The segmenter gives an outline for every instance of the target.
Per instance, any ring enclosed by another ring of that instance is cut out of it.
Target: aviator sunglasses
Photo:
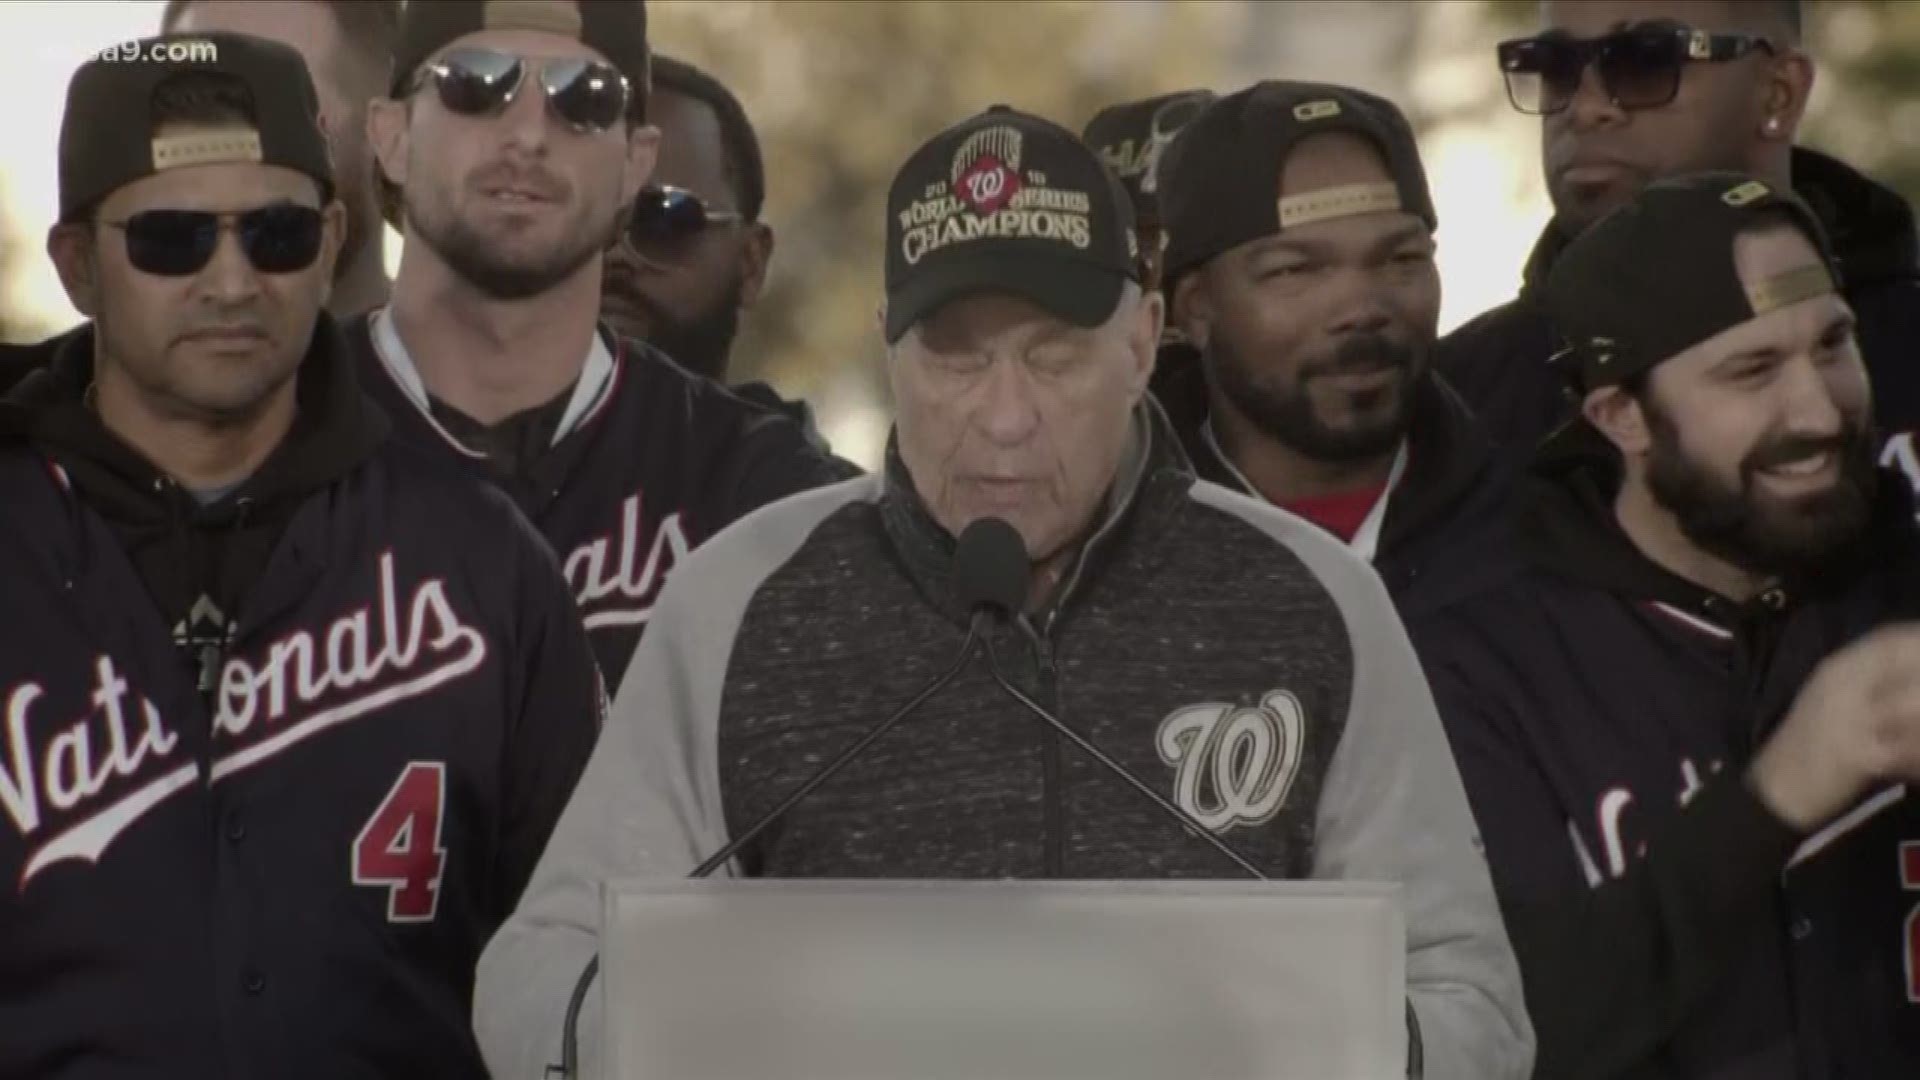
[[[441,104],[451,112],[465,116],[491,116],[511,105],[525,82],[529,68],[538,68],[537,79],[552,114],[579,133],[605,132],[625,117],[629,98],[629,83],[623,74],[607,64],[579,58],[532,60],[487,48],[463,48],[451,50],[422,68],[409,92],[416,91],[429,80],[435,84]]]
[[[739,224],[746,219],[740,212],[712,210],[699,196],[688,190],[670,186],[649,186],[641,191],[634,201],[627,228],[628,241],[636,250],[645,254],[671,257],[684,254],[689,246],[711,226]]]
[[[1775,49],[1769,40],[1755,35],[1711,33],[1663,22],[1631,27],[1592,39],[1577,39],[1560,32],[1502,42],[1496,49],[1511,103],[1521,113],[1547,116],[1564,111],[1571,103],[1589,66],[1594,67],[1606,94],[1617,107],[1628,110],[1656,108],[1670,103],[1676,97],[1685,65],[1695,62],[1729,62],[1759,51],[1774,55]]]
[[[278,204],[238,213],[161,209],[142,211],[118,222],[101,221],[102,225],[123,231],[129,263],[142,272],[164,276],[183,276],[197,273],[210,263],[230,219],[249,263],[259,272],[276,274],[303,271],[313,264],[320,250],[324,231],[324,217],[318,209],[294,204]]]

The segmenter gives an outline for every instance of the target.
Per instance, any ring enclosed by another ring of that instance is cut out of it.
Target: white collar
[[[1403,439],[1397,452],[1383,490],[1349,543],[1349,548],[1363,559],[1372,562],[1376,556],[1388,504],[1392,495],[1403,478],[1408,458],[1408,442]],[[1207,446],[1216,456],[1230,475],[1246,493],[1256,498],[1264,498],[1253,484],[1239,469],[1221,447],[1215,435],[1210,416],[1202,423],[1201,434]]]
[[[407,397],[438,431],[457,446],[462,445],[442,428],[433,417],[426,388],[409,351],[400,337],[389,307],[381,307],[370,318],[371,337],[377,355]],[[610,388],[615,368],[612,355],[596,328],[580,375],[575,384],[571,398],[553,437],[554,446],[580,425],[601,402]]]

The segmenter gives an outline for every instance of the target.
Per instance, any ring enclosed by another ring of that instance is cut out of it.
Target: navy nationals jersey
[[[412,362],[383,309],[354,320],[346,329],[351,348],[361,360],[361,381],[394,422],[398,438],[453,461],[506,490],[559,556],[610,690],[617,689],[665,579],[691,549],[744,515],[772,501],[857,474],[858,470],[821,450],[793,418],[735,395],[719,384],[688,372],[642,342],[601,334],[550,443],[506,477],[438,420]]]
[[[13,404],[0,404],[0,841],[0,1077],[83,1080],[231,1077],[308,1078],[485,1077],[468,1020],[474,965],[483,946],[514,905],[596,739],[604,697],[588,644],[551,554],[503,496],[385,438],[370,439],[360,462],[288,502],[288,517],[254,581],[223,617],[217,651],[197,661],[156,604],[119,528]]]

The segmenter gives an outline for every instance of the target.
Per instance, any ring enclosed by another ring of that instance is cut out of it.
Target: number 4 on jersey
[[[426,922],[435,918],[446,857],[441,834],[444,807],[445,767],[441,762],[414,762],[407,765],[384,800],[364,826],[354,844],[352,854],[353,882],[362,886],[385,886],[388,890],[388,920],[397,923]]]

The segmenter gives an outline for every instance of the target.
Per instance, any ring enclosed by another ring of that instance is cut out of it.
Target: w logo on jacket
[[[1155,744],[1162,760],[1175,768],[1173,801],[1208,829],[1220,833],[1239,825],[1260,825],[1273,819],[1285,802],[1304,758],[1305,717],[1297,697],[1286,691],[1270,691],[1254,707],[1210,703],[1180,708],[1160,723]]]

